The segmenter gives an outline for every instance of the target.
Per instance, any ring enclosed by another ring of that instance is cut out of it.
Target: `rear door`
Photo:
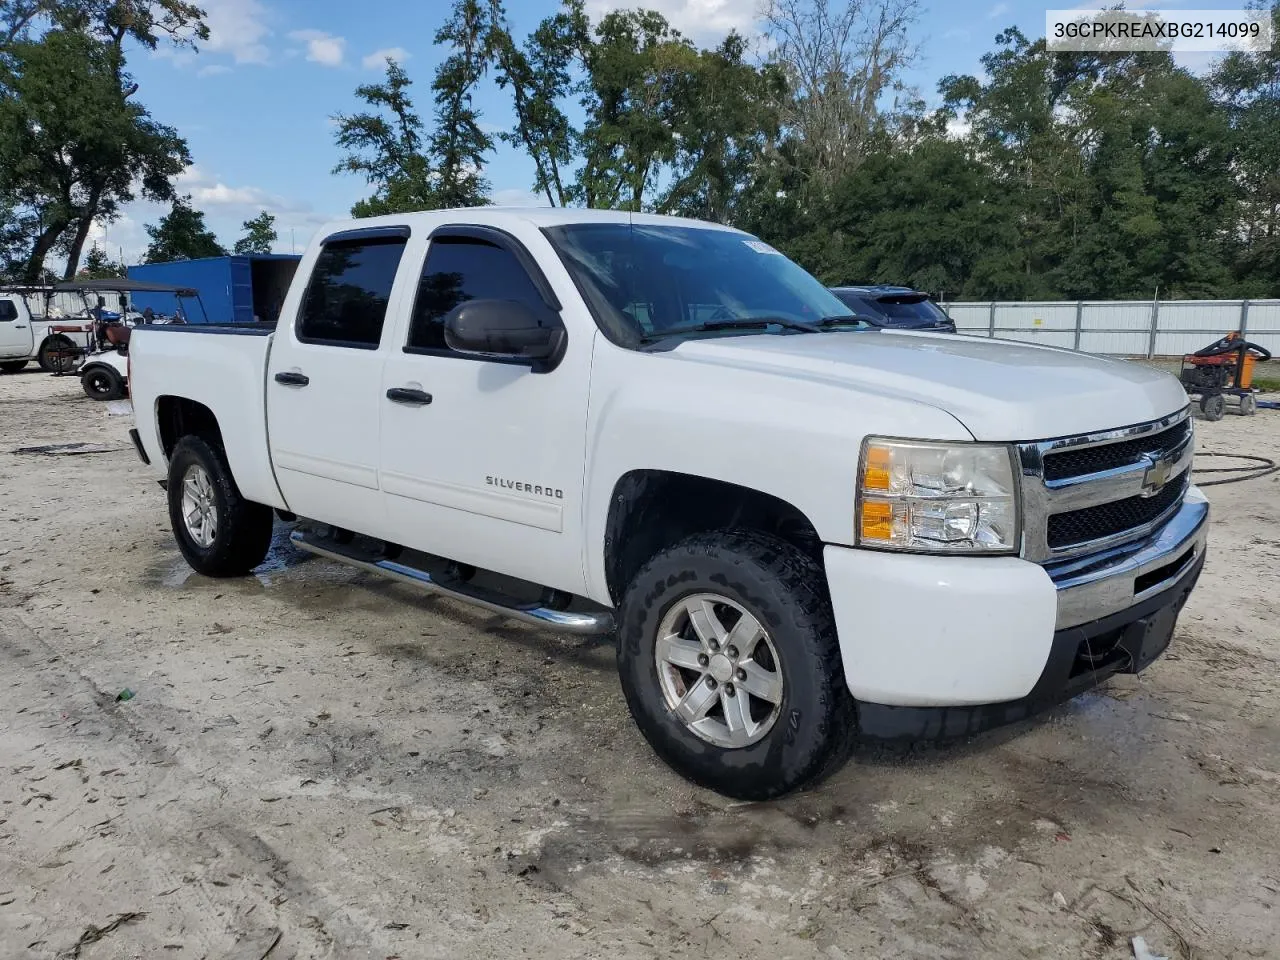
[[[24,358],[30,356],[33,344],[31,327],[27,312],[19,299],[13,296],[0,295],[0,358]]]
[[[280,488],[291,512],[379,538],[386,535],[378,480],[380,389],[385,352],[381,345],[399,296],[396,278],[410,233],[407,227],[350,230],[330,236],[323,243],[298,301],[291,296],[282,315],[269,356],[266,384],[268,428],[271,456]],[[409,275],[404,282],[412,290],[416,278]]]
[[[424,261],[418,253],[412,311],[387,356],[381,387],[381,478],[389,521],[400,531],[400,543],[456,560],[578,594],[584,593],[581,516],[585,434],[592,345],[591,336],[571,334],[559,363],[547,372],[533,372],[530,365],[455,353],[444,342],[444,316],[456,305],[472,298],[523,301],[560,313],[561,302],[523,243],[512,235],[488,226],[438,227],[432,234]],[[527,238],[554,256],[545,238],[535,234]]]

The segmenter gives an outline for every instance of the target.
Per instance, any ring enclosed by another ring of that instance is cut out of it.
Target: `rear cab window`
[[[16,305],[12,300],[0,298],[0,322],[10,322],[18,319],[19,314]]]
[[[376,349],[379,344],[393,285],[408,238],[407,230],[391,233],[335,237],[325,242],[312,271],[296,324],[297,339],[302,342],[359,349]]]

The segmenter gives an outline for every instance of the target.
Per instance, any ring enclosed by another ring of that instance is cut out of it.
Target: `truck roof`
[[[632,212],[564,207],[516,207],[484,206],[395,214],[369,218],[338,220],[325,224],[319,231],[320,236],[355,228],[400,225],[430,229],[445,223],[495,226],[520,221],[543,227],[582,223],[625,223],[692,227],[740,232],[731,227],[688,218]]]

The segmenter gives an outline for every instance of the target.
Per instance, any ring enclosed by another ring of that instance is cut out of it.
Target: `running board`
[[[553,610],[538,603],[518,604],[495,592],[473,587],[462,581],[442,582],[424,570],[389,559],[371,559],[331,540],[297,529],[290,535],[291,542],[299,549],[439,595],[464,602],[496,614],[525,623],[573,635],[593,636],[612,633],[614,629],[613,615],[609,612],[569,611]]]

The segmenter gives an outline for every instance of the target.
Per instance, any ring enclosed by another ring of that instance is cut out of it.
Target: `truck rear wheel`
[[[42,343],[38,352],[38,363],[43,371],[53,373],[66,373],[72,370],[81,351],[70,338],[62,334],[55,334],[46,338]]]
[[[209,577],[233,577],[245,575],[264,561],[270,546],[274,514],[270,507],[245,500],[240,494],[221,450],[200,437],[186,436],[178,442],[170,459],[167,490],[171,523],[175,538],[185,559],[198,572]]]
[[[854,704],[846,684],[822,568],[786,541],[751,531],[723,531],[693,536],[654,556],[630,583],[620,611],[618,662],[623,689],[633,718],[655,751],[679,773],[696,783],[735,798],[757,800],[773,798],[820,779],[845,759],[855,730]]]

